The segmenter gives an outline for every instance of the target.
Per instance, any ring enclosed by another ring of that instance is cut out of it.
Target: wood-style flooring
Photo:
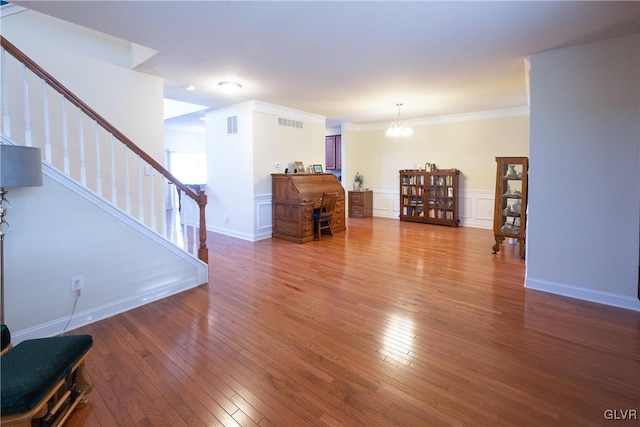
[[[640,424],[640,313],[523,289],[525,262],[517,256],[517,245],[505,245],[497,255],[490,253],[494,240],[490,230],[433,226],[380,218],[348,219],[348,232],[302,245],[276,239],[250,242],[210,233],[208,240],[210,254],[209,284],[70,332],[93,334],[94,345],[86,366],[95,385],[88,406],[75,412],[68,426],[449,426],[620,426]]]

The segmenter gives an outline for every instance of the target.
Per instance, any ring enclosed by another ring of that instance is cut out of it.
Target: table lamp
[[[42,170],[40,148],[4,144],[0,143],[0,323],[4,324],[4,237],[10,230],[10,226],[5,217],[11,206],[9,202],[6,198],[7,188],[38,186],[42,186]]]

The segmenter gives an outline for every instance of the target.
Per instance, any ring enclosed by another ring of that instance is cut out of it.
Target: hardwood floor
[[[347,232],[302,245],[276,239],[253,243],[214,234],[209,234],[210,283],[71,332],[93,334],[95,344],[86,366],[96,387],[89,396],[89,405],[73,414],[69,426],[495,426],[574,426],[639,425],[640,411],[640,313],[565,298],[524,289],[524,262],[517,256],[517,245],[507,245],[496,255],[490,254],[494,239],[490,230],[433,226],[379,218],[349,219]]]

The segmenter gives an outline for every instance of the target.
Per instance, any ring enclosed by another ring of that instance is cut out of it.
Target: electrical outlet
[[[83,275],[79,275],[77,276],[73,276],[71,279],[71,291],[77,291],[83,289],[84,289],[84,277]]]

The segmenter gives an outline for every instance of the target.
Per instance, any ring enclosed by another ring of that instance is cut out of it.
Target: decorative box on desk
[[[313,210],[320,207],[324,192],[338,192],[338,198],[332,220],[332,229],[335,234],[346,230],[345,211],[345,192],[335,175],[328,173],[297,173],[295,174],[272,174],[272,237],[285,239],[299,243],[304,243],[314,240],[314,229]]]
[[[365,191],[348,191],[349,217],[358,218],[373,217],[373,191],[369,190]]]

